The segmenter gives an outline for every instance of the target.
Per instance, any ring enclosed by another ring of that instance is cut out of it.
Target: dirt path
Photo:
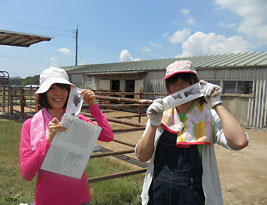
[[[217,158],[221,181],[223,196],[225,205],[267,205],[267,131],[251,130],[246,130],[250,137],[250,142],[248,147],[240,151],[230,151],[216,145],[215,148]],[[117,139],[134,144],[138,141],[144,131],[139,131],[137,132],[115,134],[115,139]],[[105,147],[115,151],[128,150],[130,147],[113,142],[109,143],[100,143]],[[106,116],[113,117],[119,114],[112,113],[105,113]],[[111,122],[111,126],[118,128],[122,126]],[[137,122],[137,119],[128,117],[127,119],[133,122]],[[142,124],[146,122],[146,118],[142,118]],[[128,155],[132,157],[136,157],[133,153]],[[118,116],[124,116],[121,112]],[[131,165],[129,166],[136,168],[135,166]],[[118,160],[120,163],[124,163]]]
[[[267,204],[267,132],[260,131],[254,130],[246,130],[250,137],[250,142],[247,148],[240,151],[230,151],[220,147],[216,145],[216,151],[220,175],[223,194],[225,204],[234,205],[247,204],[245,205]]]

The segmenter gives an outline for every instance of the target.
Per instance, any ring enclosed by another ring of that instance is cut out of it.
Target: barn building
[[[166,92],[163,79],[167,65],[178,60],[188,60],[192,61],[197,70],[199,78],[220,85],[223,89],[223,94],[222,98],[225,106],[236,118],[244,127],[249,128],[267,129],[267,52],[250,52],[246,53],[241,53],[217,55],[179,58],[175,58],[152,60],[126,62],[99,64],[94,64],[63,67],[69,73],[71,81],[79,87],[88,88],[96,90],[102,89],[105,90],[117,90],[125,92],[138,92],[141,90],[145,92],[162,93]]]

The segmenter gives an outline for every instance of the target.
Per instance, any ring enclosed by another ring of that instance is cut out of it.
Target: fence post
[[[5,112],[6,102],[6,87],[4,84],[3,89],[3,112]],[[8,111],[8,106],[7,109]],[[7,88],[7,90],[8,90],[8,89]]]
[[[10,98],[10,113],[13,114],[13,103],[14,105],[13,99],[14,101],[13,96],[13,89],[11,86],[9,92],[11,93],[9,94]]]
[[[35,112],[36,114],[39,110],[39,101],[35,95],[34,94],[35,100]]]
[[[21,97],[20,101],[21,111],[21,119],[24,119],[24,107],[26,103],[25,97],[24,94],[24,89],[22,88],[20,93]]]
[[[5,112],[5,97],[4,86],[1,86],[1,89],[2,101],[3,112]]]
[[[138,122],[141,123],[142,108],[142,104],[140,103],[139,103],[139,107],[138,114],[139,114],[138,118]],[[143,89],[140,89],[139,96],[139,100],[142,100],[143,96]]]

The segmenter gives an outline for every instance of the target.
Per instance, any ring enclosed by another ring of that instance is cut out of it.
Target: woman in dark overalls
[[[143,205],[203,205],[201,204],[219,205],[223,204],[218,171],[214,149],[214,144],[216,143],[225,147],[225,148],[238,150],[247,146],[248,142],[248,137],[240,125],[222,105],[221,97],[221,88],[205,81],[200,81],[204,88],[204,96],[186,103],[174,108],[164,111],[163,100],[161,99],[154,100],[147,110],[148,120],[145,131],[142,137],[136,145],[136,154],[139,160],[143,162],[151,159],[144,181],[143,190],[141,196]],[[165,84],[169,95],[186,88],[191,85],[199,82],[196,71],[190,61],[176,61],[166,68]]]

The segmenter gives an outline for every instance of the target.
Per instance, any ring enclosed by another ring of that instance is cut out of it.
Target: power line
[[[81,60],[84,61],[84,59],[81,53],[80,49],[78,49],[79,56],[83,59]]]
[[[23,25],[28,26],[32,26],[36,27],[45,28],[50,30],[50,29],[63,31],[66,32],[74,32],[74,30],[73,29],[61,28],[57,26],[56,27],[50,26],[45,26],[36,24],[32,24],[20,22],[9,21],[2,19],[0,19],[0,21],[5,22],[9,24],[19,25],[19,26]]]
[[[47,64],[40,62],[30,60],[26,60],[13,57],[6,56],[4,55],[0,55],[0,57],[2,57],[14,60],[22,62],[26,62],[30,63],[28,62],[32,63],[46,65],[50,63],[45,63]]]
[[[34,24],[25,23],[21,22],[8,21],[3,19],[0,19],[0,23],[1,22],[7,23],[7,26],[12,28],[11,24],[12,25],[16,27],[16,29],[25,30],[36,30],[33,32],[39,31],[58,34],[62,35],[63,33],[65,36],[66,37],[74,37],[73,34],[76,31],[72,29],[61,28],[57,26],[58,27],[50,26],[46,26]],[[70,35],[65,35],[68,34]],[[2,26],[3,28],[3,25]]]

